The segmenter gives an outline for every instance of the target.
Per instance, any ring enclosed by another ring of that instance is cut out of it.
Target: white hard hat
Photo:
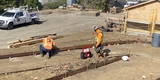
[[[96,26],[94,27],[94,31],[98,29],[100,27]]]
[[[129,57],[127,56],[122,56],[122,60],[124,61],[128,61],[129,59]]]

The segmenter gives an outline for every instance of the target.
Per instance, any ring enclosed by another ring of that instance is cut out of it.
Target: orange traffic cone
[[[106,16],[108,16],[108,10],[106,13]]]
[[[100,13],[100,17],[102,17],[102,13]]]

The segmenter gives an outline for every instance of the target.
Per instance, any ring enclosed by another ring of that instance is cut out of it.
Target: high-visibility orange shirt
[[[43,39],[42,44],[45,49],[50,50],[51,50],[54,45],[55,47],[55,44],[53,40],[54,39],[49,38],[51,37],[47,37]]]
[[[99,29],[98,28],[94,34],[96,41],[96,47],[98,47],[98,45],[102,43],[103,39],[103,35],[101,30]]]

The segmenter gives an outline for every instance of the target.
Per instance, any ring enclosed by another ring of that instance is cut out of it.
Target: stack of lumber
[[[20,39],[15,41],[9,42],[7,42],[9,48],[15,48],[23,46],[32,45],[32,44],[41,43],[43,39],[44,38],[48,36],[50,36],[53,40],[56,39],[64,37],[60,35],[57,36],[56,33],[52,33],[50,34],[42,35],[30,37],[26,39]]]
[[[111,22],[115,23],[119,25],[123,24],[122,21],[123,23],[123,19],[121,18],[112,17],[108,17],[106,20],[106,22]]]

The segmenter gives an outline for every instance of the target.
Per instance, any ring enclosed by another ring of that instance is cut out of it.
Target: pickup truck
[[[38,7],[36,7],[36,11],[32,12],[30,12],[28,11],[32,9],[28,9],[28,6],[21,6],[18,8],[12,8],[6,9],[6,10],[0,17],[0,28],[5,28],[9,30],[13,29],[15,25],[17,25],[27,23],[33,24],[37,21],[39,20],[39,12]]]

